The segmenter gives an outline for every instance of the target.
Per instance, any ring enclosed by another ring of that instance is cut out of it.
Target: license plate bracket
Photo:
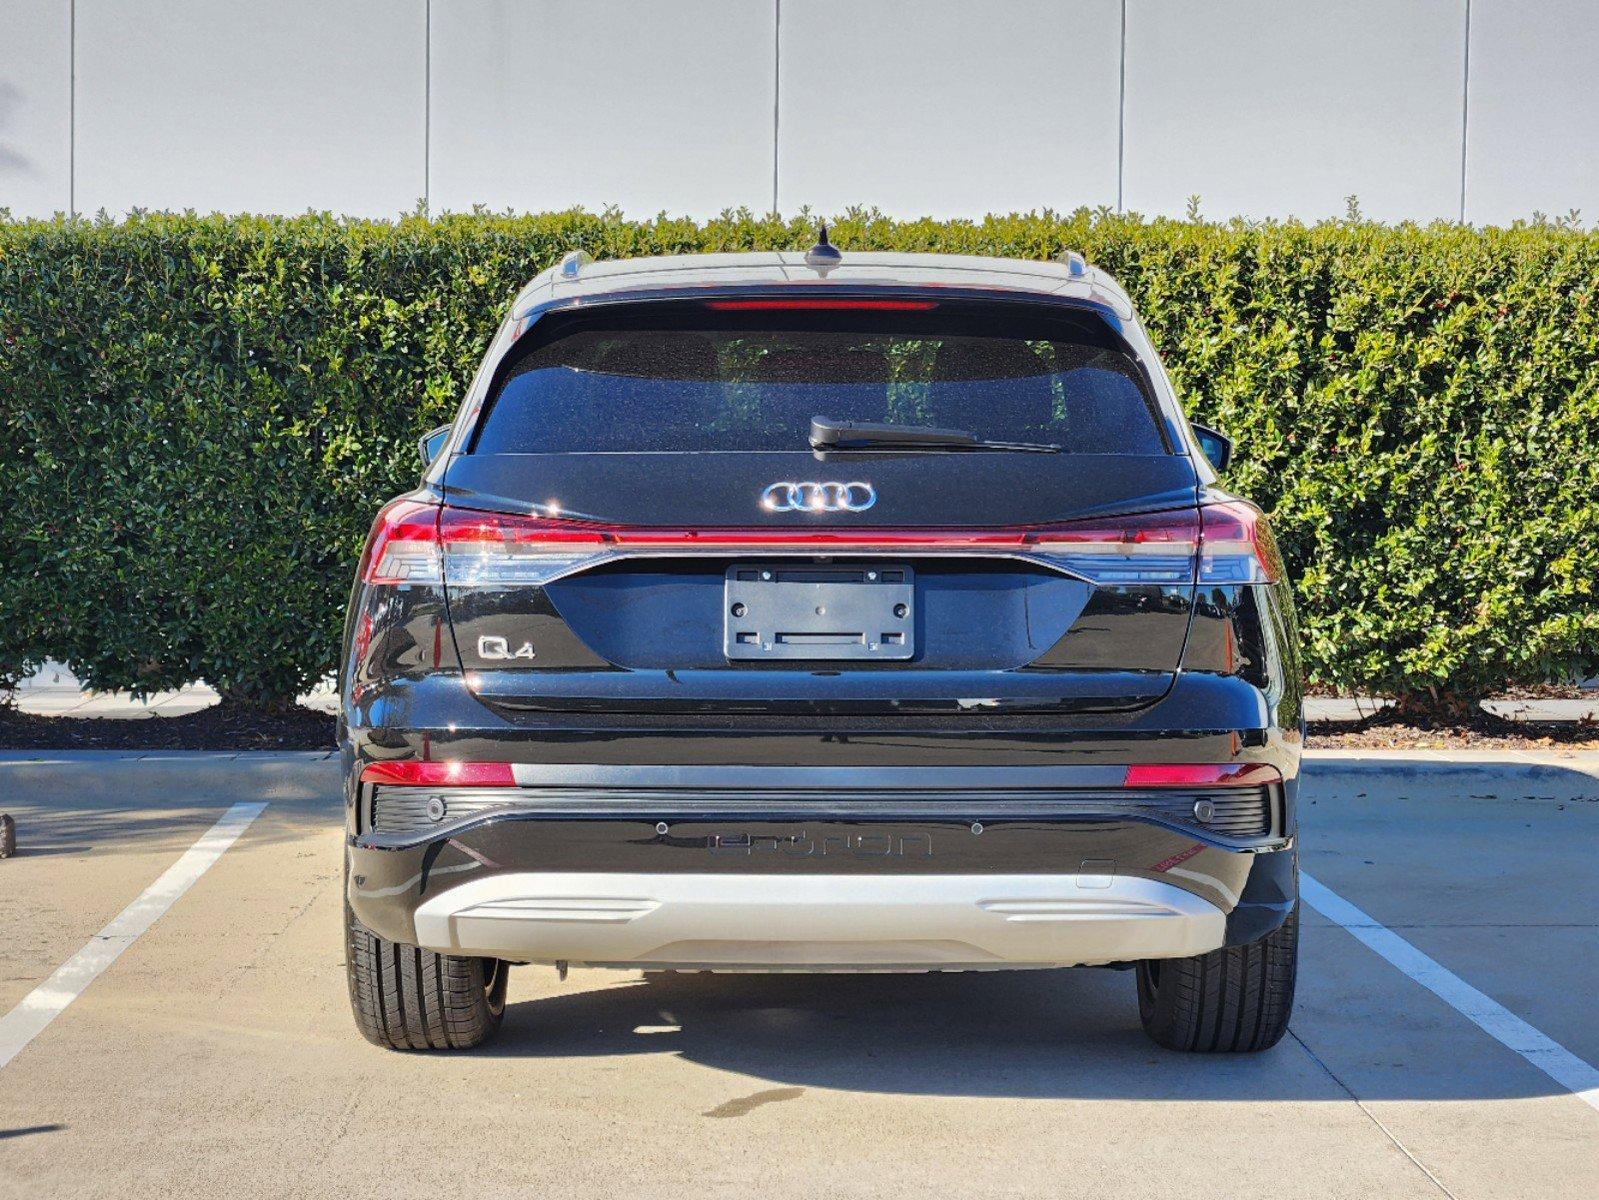
[[[906,660],[915,654],[914,574],[911,568],[900,564],[775,562],[734,564],[724,575],[724,654],[731,661],[770,660]]]

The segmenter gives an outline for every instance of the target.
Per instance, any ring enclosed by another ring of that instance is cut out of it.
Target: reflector
[[[398,761],[368,764],[362,771],[360,778],[363,783],[422,786],[440,786],[451,785],[485,787],[515,786],[512,764],[506,763],[427,761]]]
[[[1135,764],[1128,767],[1124,781],[1126,787],[1211,787],[1260,786],[1282,783],[1282,776],[1276,768],[1266,764],[1252,763],[1206,764]]]

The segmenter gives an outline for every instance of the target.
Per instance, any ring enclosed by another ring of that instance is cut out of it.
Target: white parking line
[[[233,805],[191,848],[54,974],[25,997],[0,1022],[0,1069],[14,1058],[143,933],[151,927],[234,842],[266,807],[265,802],[243,802]]]
[[[1563,1047],[1472,986],[1346,900],[1303,872],[1299,880],[1302,899],[1423,987],[1431,991],[1502,1044],[1522,1056],[1590,1106],[1599,1111],[1599,1070]]]

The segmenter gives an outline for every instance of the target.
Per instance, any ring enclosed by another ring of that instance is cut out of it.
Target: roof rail
[[[563,279],[574,280],[578,278],[582,268],[594,262],[593,256],[584,250],[573,250],[566,253],[559,262],[559,274]]]
[[[1086,260],[1082,254],[1073,250],[1063,250],[1055,256],[1055,260],[1066,266],[1070,275],[1074,277],[1081,277],[1086,276],[1088,268]]]

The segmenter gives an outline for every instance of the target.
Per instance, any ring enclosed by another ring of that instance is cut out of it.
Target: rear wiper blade
[[[874,448],[967,451],[1013,451],[1059,453],[1062,448],[1056,444],[994,441],[983,439],[968,431],[949,428],[840,420],[817,416],[811,421],[810,444],[816,450],[833,450]]]

